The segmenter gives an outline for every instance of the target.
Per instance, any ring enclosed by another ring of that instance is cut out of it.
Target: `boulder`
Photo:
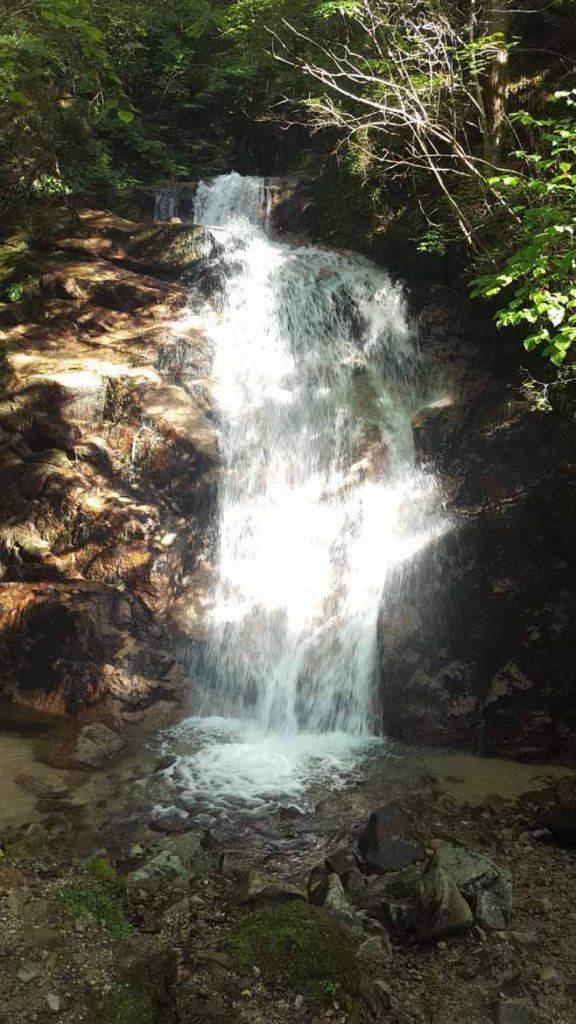
[[[435,859],[438,865],[455,883],[473,910],[477,910],[478,898],[482,894],[491,896],[488,902],[481,900],[481,911],[493,915],[498,907],[506,920],[511,907],[513,888],[511,875],[508,870],[497,865],[487,857],[444,842],[436,850]]]
[[[43,760],[55,767],[88,770],[100,768],[120,752],[124,745],[123,740],[114,732],[101,723],[97,722],[80,727],[61,747],[45,752]]]
[[[413,833],[410,822],[399,806],[395,804],[389,804],[372,813],[369,818],[366,826],[360,835],[358,845],[365,869],[369,873],[385,873],[395,871],[425,858],[425,852],[421,843],[413,838]]]
[[[152,894],[165,889],[172,892],[177,891],[186,891],[188,887],[190,876],[182,858],[176,853],[168,849],[164,849],[148,859],[138,868],[127,875],[125,880],[128,899],[134,899],[140,893]]]
[[[358,870],[359,864],[356,852],[351,847],[343,847],[329,853],[325,860],[325,865],[328,871],[336,873],[344,882],[350,873]]]
[[[454,880],[440,865],[435,857],[423,873],[420,901],[416,926],[418,937],[424,941],[437,941],[452,936],[462,935],[471,929],[474,923],[472,912]]]
[[[365,971],[375,976],[383,974],[393,958],[393,954],[391,945],[387,936],[375,935],[370,937],[361,943],[357,951],[357,960],[360,970]]]
[[[218,247],[215,238],[207,228],[197,225],[169,224],[151,224],[135,233],[126,244],[126,251],[132,268],[142,270],[148,273],[171,277],[194,275],[204,260],[215,253]]]
[[[500,932],[506,930],[507,924],[502,905],[497,895],[489,891],[487,892],[481,892],[477,894],[474,916],[477,924],[486,931],[493,931]]]
[[[280,878],[268,875],[264,872],[255,870],[249,872],[241,881],[237,891],[230,902],[231,909],[242,905],[253,904],[278,903],[295,900],[306,900],[306,894],[301,888]]]
[[[318,906],[323,906],[335,913],[351,916],[353,912],[340,877],[335,873],[324,873],[321,868],[320,871],[312,874],[308,884],[308,894],[309,902]]]

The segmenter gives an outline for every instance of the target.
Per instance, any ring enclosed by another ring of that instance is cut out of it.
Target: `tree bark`
[[[484,142],[485,159],[492,164],[498,164],[500,160],[505,136],[506,115],[509,81],[508,36],[510,16],[509,11],[509,0],[484,0],[484,30],[486,37],[498,36],[499,40],[495,41],[493,56],[489,61],[484,78],[484,107],[486,114],[486,128]]]

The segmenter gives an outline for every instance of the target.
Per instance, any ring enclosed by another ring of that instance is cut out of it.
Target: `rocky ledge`
[[[0,608],[0,694],[38,709],[102,719],[115,727],[144,719],[152,703],[169,713],[186,695],[186,679],[177,655],[197,637],[207,570],[207,527],[218,471],[219,455],[210,394],[210,351],[202,325],[186,308],[188,290],[181,275],[193,276],[215,243],[206,230],[174,224],[138,224],[102,210],[51,210],[5,240],[3,294],[17,300],[0,305],[3,398],[0,407]]]

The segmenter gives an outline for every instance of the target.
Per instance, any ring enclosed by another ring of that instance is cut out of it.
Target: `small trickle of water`
[[[170,220],[177,217],[181,220],[187,221],[191,219],[193,208],[192,195],[187,191],[176,188],[161,188],[156,191],[154,199],[154,220]]]
[[[434,478],[414,467],[410,420],[424,398],[416,332],[408,316],[402,289],[366,258],[281,243],[268,237],[266,191],[262,179],[231,174],[198,186],[194,220],[215,230],[222,248],[220,318],[213,328],[214,368],[224,467],[219,499],[218,575],[209,622],[209,645],[205,667],[211,680],[211,700],[201,713],[251,719],[261,729],[287,734],[332,732],[365,737],[373,726],[377,677],[377,618],[393,578],[444,530]]]

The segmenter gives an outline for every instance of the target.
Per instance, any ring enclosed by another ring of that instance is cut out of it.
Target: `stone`
[[[343,847],[334,851],[327,856],[325,860],[325,865],[328,871],[336,874],[345,882],[349,873],[358,871],[359,865],[357,856],[354,850],[348,847]]]
[[[95,723],[80,727],[69,740],[65,741],[64,745],[53,754],[51,762],[54,766],[85,770],[99,768],[120,752],[124,746],[124,742],[117,734],[101,723]]]
[[[26,882],[25,876],[18,869],[11,865],[0,863],[0,894],[7,893],[13,890],[22,887]]]
[[[126,891],[129,899],[133,899],[141,891],[145,893],[155,893],[165,888],[172,890],[185,890],[189,882],[189,874],[181,858],[176,854],[168,850],[164,850],[149,859],[140,867],[126,876]]]
[[[242,905],[280,902],[280,903],[293,900],[306,900],[306,895],[302,889],[295,885],[280,878],[275,877],[258,870],[253,870],[246,874],[240,882],[237,893],[233,896],[230,902],[230,909]]]
[[[479,893],[476,900],[475,919],[478,925],[486,931],[501,931],[506,929],[506,922],[500,901],[494,893],[489,891]]]
[[[199,225],[174,224],[151,224],[133,234],[125,244],[131,267],[162,276],[174,277],[197,272],[203,261],[218,250],[218,245],[214,236],[208,229]]]
[[[60,996],[55,993],[51,992],[47,994],[47,1003],[50,1010],[54,1013],[59,1013],[61,1005],[61,1000]]]
[[[17,976],[19,980],[26,984],[38,976],[41,969],[34,965],[23,965],[17,972]]]
[[[416,924],[416,932],[422,941],[431,941],[464,934],[472,928],[474,921],[471,909],[461,893],[453,878],[440,866],[436,855],[425,870],[422,880],[421,898],[419,912]]]
[[[327,889],[323,904],[327,909],[335,913],[351,916],[353,912],[340,879],[336,873],[333,873],[328,876],[327,883]]]
[[[294,1007],[297,1012],[301,1010],[304,1006],[304,1001],[305,1003],[304,997],[299,993],[294,1000]]]
[[[392,1006],[392,995],[390,987],[381,979],[374,979],[369,973],[361,973],[359,981],[359,988],[361,997],[368,1005],[374,1014],[377,1020],[382,1020],[384,1015],[388,1014]]]
[[[424,846],[412,838],[412,831],[410,823],[405,814],[397,804],[390,804],[380,808],[371,814],[366,825],[359,838],[359,849],[366,871],[382,874],[400,869],[425,858]]]
[[[536,1017],[534,1008],[528,1003],[522,1000],[510,999],[504,999],[499,1002],[496,1013],[497,1024],[534,1024]]]
[[[479,892],[489,892],[500,907],[507,918],[511,905],[513,888],[511,875],[508,870],[497,865],[487,857],[444,842],[437,849],[435,855],[436,862],[454,881],[467,901],[475,908]]]
[[[374,935],[362,942],[359,947],[357,953],[357,961],[360,970],[366,971],[375,975],[381,974],[393,959],[392,949],[389,940],[385,943],[380,935]]]
[[[516,947],[522,949],[534,948],[538,945],[539,939],[538,933],[534,930],[516,930],[509,932],[509,938]]]
[[[540,981],[545,984],[557,985],[561,983],[561,977],[557,969],[551,965],[543,965],[540,970]]]
[[[313,870],[308,881],[308,899],[311,904],[318,906],[323,906],[336,913],[351,915],[352,909],[339,876],[335,873],[328,873],[322,866]]]

